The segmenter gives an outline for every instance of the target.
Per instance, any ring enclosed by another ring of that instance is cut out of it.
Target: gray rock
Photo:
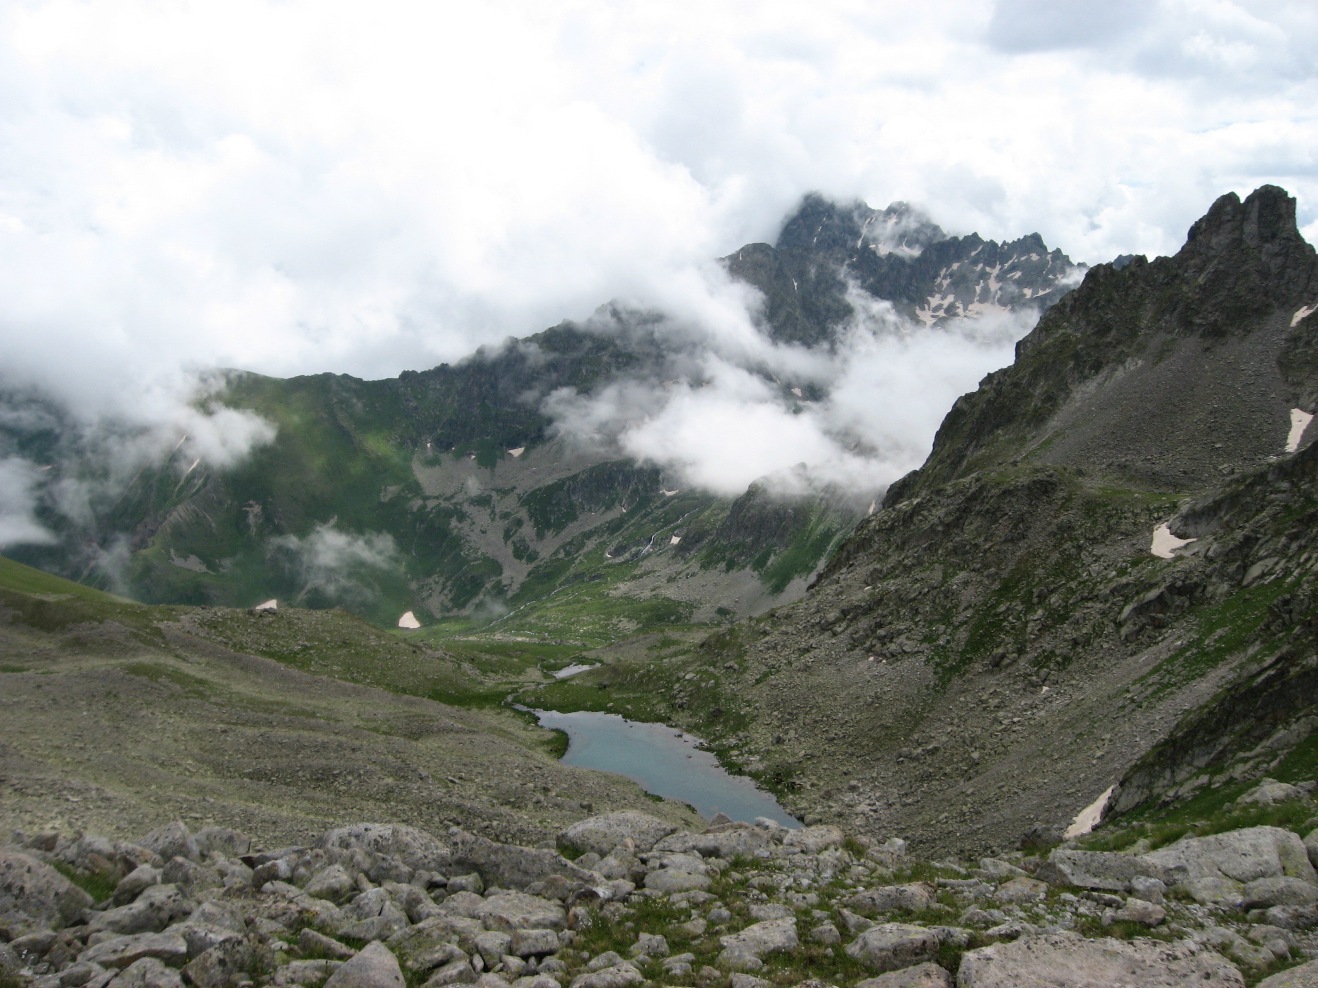
[[[178,885],[152,885],[139,894],[133,902],[91,916],[88,925],[91,932],[106,931],[121,934],[129,934],[147,932],[159,932],[171,924],[189,915],[195,907],[194,903]]]
[[[1259,982],[1255,988],[1318,988],[1318,960],[1314,960],[1271,976]]]
[[[184,937],[173,931],[156,933],[110,936],[90,946],[79,955],[78,961],[97,964],[107,968],[125,968],[144,958],[152,958],[170,964],[182,965],[188,959],[188,946]]]
[[[1021,904],[1041,901],[1046,897],[1048,888],[1047,883],[1026,877],[1019,877],[1011,879],[1004,883],[994,892],[993,897],[996,902],[1006,904]]]
[[[324,988],[405,988],[405,981],[396,957],[383,943],[377,941],[369,944],[335,971],[325,983]]]
[[[519,892],[511,891],[501,893],[480,901],[474,910],[474,916],[482,921],[487,928],[510,933],[519,929],[537,929],[566,930],[566,912],[560,904],[535,896]]]
[[[178,972],[166,966],[159,960],[148,957],[139,960],[130,965],[109,981],[107,988],[182,988],[183,982]]]
[[[924,911],[936,903],[936,889],[926,881],[902,885],[881,887],[861,892],[846,899],[844,903],[849,908],[863,912],[877,912],[884,913],[898,910],[915,911]]]
[[[795,920],[790,918],[764,921],[752,925],[735,934],[724,935],[719,938],[720,943],[729,956],[747,954],[758,959],[770,953],[796,950],[799,943]]]
[[[1178,884],[1178,889],[1187,894],[1200,904],[1222,908],[1238,909],[1242,907],[1244,886],[1239,882],[1230,879],[1218,877],[1196,877],[1184,881]]]
[[[271,983],[280,988],[291,988],[291,986],[305,986],[309,988],[320,985],[343,965],[342,961],[322,959],[294,961],[277,969]]]
[[[670,894],[678,892],[707,889],[712,882],[707,874],[683,871],[667,868],[662,868],[646,874],[643,887]]]
[[[936,959],[939,947],[938,937],[929,929],[909,924],[886,923],[876,925],[861,933],[846,949],[847,955],[869,969],[878,972],[891,971]]]
[[[201,829],[193,836],[199,851],[203,858],[213,855],[222,855],[228,857],[237,857],[248,853],[251,847],[251,837],[230,828],[213,826]]]
[[[1051,852],[1048,859],[1036,872],[1036,878],[1053,885],[1069,885],[1074,887],[1119,892],[1128,892],[1135,877],[1151,878],[1167,882],[1169,875],[1164,865],[1131,855],[1103,852],[1078,851],[1059,848]]]
[[[554,977],[548,974],[539,973],[517,978],[513,983],[514,988],[561,988],[560,982]]]
[[[730,976],[729,980],[730,988],[770,988],[773,982],[747,974],[739,972],[733,972]]]
[[[508,933],[497,931],[484,931],[471,939],[470,944],[481,957],[487,969],[495,967],[503,956],[511,953],[512,935]]]
[[[111,898],[112,905],[118,906],[130,903],[142,892],[147,888],[161,883],[162,874],[160,869],[148,864],[142,864],[126,875],[117,885]]]
[[[329,959],[346,961],[356,954],[353,949],[337,940],[309,928],[304,928],[299,932],[297,942],[298,949],[305,955],[320,955]]]
[[[309,895],[341,905],[353,897],[358,889],[353,878],[341,864],[331,864],[314,875],[306,884],[305,890]]]
[[[633,956],[642,954],[651,957],[667,957],[670,952],[669,944],[664,936],[656,934],[642,933],[631,947],[630,951]]]
[[[1266,826],[1242,829],[1204,837],[1187,837],[1169,846],[1143,855],[1143,860],[1168,868],[1183,868],[1187,878],[1225,878],[1244,883],[1263,878],[1287,876],[1315,883],[1318,879],[1304,844],[1296,834],[1280,828]]]
[[[763,829],[743,824],[734,824],[718,830],[697,834],[678,832],[662,839],[654,847],[654,851],[669,851],[683,853],[696,853],[704,857],[728,859],[741,856],[750,857],[773,844],[772,835]]]
[[[841,943],[841,935],[836,926],[831,923],[824,923],[812,928],[809,932],[809,937],[812,941],[826,945],[835,945]]]
[[[1244,886],[1242,900],[1242,909],[1268,908],[1274,906],[1303,906],[1318,902],[1318,886],[1296,878],[1283,876],[1257,879]]]
[[[164,861],[180,856],[193,861],[201,861],[201,853],[197,842],[185,824],[180,821],[175,821],[152,831],[139,841],[138,845],[155,853]]]
[[[886,973],[874,978],[862,980],[856,983],[855,988],[952,988],[953,982],[948,972],[937,964],[932,962],[924,962],[910,967]]]
[[[1148,927],[1155,927],[1163,923],[1166,917],[1166,911],[1163,907],[1135,897],[1130,897],[1120,909],[1114,912],[1113,917],[1119,921],[1135,922]]]
[[[624,847],[633,853],[649,852],[658,841],[677,831],[677,826],[654,816],[639,811],[625,810],[587,818],[566,828],[557,837],[557,845],[566,851],[580,853],[594,852],[604,858],[616,848]]]
[[[266,968],[273,968],[273,954],[247,938],[233,938],[208,949],[185,966],[184,972],[189,983],[199,988],[231,988],[241,982],[262,974]]]
[[[477,981],[478,975],[468,960],[459,957],[435,969],[425,982],[425,988],[442,988],[449,985],[472,984]]]
[[[599,883],[599,876],[576,865],[553,851],[542,848],[529,848],[499,843],[455,829],[450,835],[452,852],[451,871],[477,871],[487,885],[527,892],[529,886],[561,877],[577,888],[594,886]]]
[[[1264,779],[1258,786],[1243,795],[1236,801],[1241,804],[1269,806],[1303,797],[1304,792],[1295,786],[1272,779]]]
[[[1002,880],[1019,877],[1027,877],[1027,873],[1022,869],[1000,859],[989,857],[981,858],[979,871],[983,873],[985,877],[995,880]]]
[[[414,827],[395,824],[361,823],[328,831],[320,839],[318,846],[329,850],[352,851],[358,849],[374,854],[395,857],[412,870],[424,870],[447,873],[451,862],[450,846],[431,835]]]
[[[556,953],[561,948],[557,931],[550,929],[519,929],[512,932],[510,946],[506,952],[521,958],[538,957]]]
[[[83,911],[93,904],[91,897],[72,883],[52,867],[24,853],[0,848],[0,935],[7,939],[44,928],[59,929],[79,919]]]
[[[844,832],[838,827],[831,825],[818,825],[788,832],[783,841],[784,846],[798,849],[809,854],[817,854],[829,848],[842,846],[845,838]]]
[[[958,988],[1106,988],[1113,985],[1137,985],[1141,988],[1174,988],[1190,984],[1207,988],[1244,988],[1244,978],[1232,964],[1211,950],[1189,941],[1170,943],[1147,940],[1121,941],[1109,938],[1087,940],[1075,934],[1061,933],[1025,937],[1011,942],[991,945],[964,953],[958,973]]]
[[[625,988],[630,985],[640,984],[645,980],[640,971],[632,965],[624,961],[618,964],[582,974],[572,980],[570,988]]]

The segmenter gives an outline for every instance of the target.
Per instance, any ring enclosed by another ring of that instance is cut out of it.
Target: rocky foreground
[[[0,985],[237,988],[244,986],[480,985],[484,988],[615,988],[646,983],[751,988],[811,981],[874,988],[1103,985],[1318,986],[1318,819],[1311,815],[1299,832],[1258,825],[1119,853],[1063,847],[966,864],[913,861],[899,839],[867,847],[830,825],[796,829],[718,821],[699,834],[638,811],[621,811],[583,820],[560,833],[556,851],[497,843],[455,828],[441,838],[404,825],[362,824],[329,830],[312,845],[260,851],[236,831],[212,827],[193,833],[176,821],[130,844],[92,835],[19,834],[0,854]],[[1266,782],[1239,801],[1312,807],[1313,786]]]

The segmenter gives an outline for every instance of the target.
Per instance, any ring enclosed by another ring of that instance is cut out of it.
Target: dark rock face
[[[1096,268],[1020,342],[1016,364],[990,376],[947,415],[926,465],[890,489],[884,508],[856,526],[804,599],[749,627],[739,640],[739,690],[753,710],[753,726],[723,740],[714,722],[688,725],[763,763],[763,776],[786,790],[788,808],[840,819],[873,836],[901,834],[921,849],[983,850],[1015,846],[1027,832],[1065,827],[1076,813],[1118,780],[1117,812],[1183,796],[1207,786],[1268,773],[1313,732],[1318,613],[1312,589],[1318,557],[1318,450],[1310,443],[1285,456],[1291,413],[1318,389],[1317,321],[1305,312],[1318,300],[1318,260],[1294,228],[1294,201],[1267,186],[1242,201],[1231,195],[1218,200],[1176,257]],[[1169,559],[1151,553],[1152,535],[1162,522],[1188,543]]]

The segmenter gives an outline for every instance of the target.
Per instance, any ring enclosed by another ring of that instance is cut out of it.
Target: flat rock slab
[[[558,846],[565,850],[581,853],[593,852],[604,858],[617,847],[626,847],[634,853],[642,853],[651,850],[657,842],[678,830],[677,826],[652,815],[637,811],[625,810],[587,818],[566,828],[557,837]]]
[[[963,956],[957,979],[958,988],[1116,988],[1122,986],[1145,988],[1175,988],[1191,984],[1204,988],[1241,988],[1246,984],[1239,970],[1215,952],[1189,941],[1170,943],[1148,940],[1123,941],[1107,938],[1090,941],[1071,933],[1031,936],[970,951]]]
[[[861,892],[845,900],[845,906],[863,913],[883,913],[899,910],[918,912],[932,907],[936,901],[936,888],[925,881],[900,885],[879,887]]]
[[[536,896],[518,892],[504,892],[485,899],[474,909],[475,916],[481,920],[488,929],[510,933],[522,929],[540,929],[560,931],[566,929],[566,912],[559,904]]]

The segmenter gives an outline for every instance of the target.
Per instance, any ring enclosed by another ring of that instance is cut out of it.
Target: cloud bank
[[[542,407],[559,433],[576,442],[660,465],[681,482],[726,496],[739,496],[752,482],[765,481],[781,493],[800,496],[830,486],[869,501],[926,458],[938,425],[955,399],[973,388],[986,373],[1010,363],[1014,345],[1038,320],[1034,310],[983,314],[930,328],[901,319],[890,305],[854,289],[849,293],[854,315],[835,348],[808,350],[774,343],[758,333],[748,318],[685,323],[670,318],[665,336],[686,336],[687,351],[655,377],[620,379],[589,395],[563,388],[548,396]],[[708,330],[716,324],[731,328],[725,333]]]
[[[333,0],[227,0],[163,6],[150,0],[19,0],[0,9],[0,388],[43,392],[72,421],[166,451],[185,433],[199,456],[229,463],[266,434],[259,423],[195,411],[201,373],[230,366],[276,375],[336,371],[376,378],[459,358],[481,345],[537,331],[617,297],[719,329],[705,368],[670,395],[653,394],[624,439],[645,455],[681,460],[691,422],[747,409],[791,451],[827,441],[836,473],[847,473],[866,443],[895,451],[886,423],[925,415],[936,380],[880,413],[843,365],[791,373],[828,382],[829,401],[788,412],[741,372],[783,359],[746,331],[745,298],[711,282],[701,265],[748,242],[773,240],[783,216],[807,189],[882,205],[898,198],[923,205],[944,229],[1006,240],[1034,230],[1081,262],[1172,251],[1215,196],[1273,181],[1297,195],[1306,236],[1318,235],[1318,12],[1309,0],[1122,0],[1082,8],[1036,0],[935,0],[919,5],[785,2],[623,5],[593,0],[568,5],[499,0],[467,5]],[[917,361],[934,377],[960,367],[947,395],[971,385],[986,344],[951,334],[936,343],[860,332],[849,360],[901,390],[901,354],[928,345]],[[15,505],[40,486],[26,455],[4,472]],[[40,537],[24,508],[7,509],[10,537]],[[731,483],[703,456],[684,468],[712,484]],[[721,451],[728,464],[775,459],[742,447]]]

